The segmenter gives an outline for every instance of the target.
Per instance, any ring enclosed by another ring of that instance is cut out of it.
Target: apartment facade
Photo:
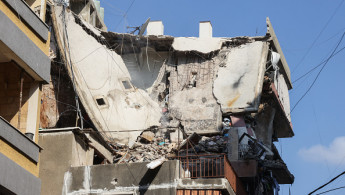
[[[35,195],[40,194],[41,184],[39,177],[39,154],[42,149],[38,144],[39,112],[41,101],[41,85],[50,81],[50,63],[49,54],[50,34],[48,26],[44,23],[45,17],[45,9],[46,1],[36,0],[0,0],[0,110],[0,194],[30,194]]]

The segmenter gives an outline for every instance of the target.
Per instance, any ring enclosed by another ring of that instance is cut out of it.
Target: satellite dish
[[[138,35],[141,36],[143,35],[147,27],[149,22],[150,22],[150,18],[148,18],[144,24],[140,27],[140,31],[139,31]]]

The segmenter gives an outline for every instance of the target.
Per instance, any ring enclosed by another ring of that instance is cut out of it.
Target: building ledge
[[[28,25],[45,43],[48,39],[48,25],[43,21],[42,21],[40,17],[35,14],[35,13],[24,0],[15,0],[17,1],[9,0],[2,0],[19,16],[20,20],[24,21],[26,25]]]
[[[183,189],[190,190],[194,189],[205,190],[226,190],[230,195],[234,195],[236,194],[230,184],[227,179],[223,178],[203,178],[201,179],[179,179],[177,187],[177,189]]]
[[[36,163],[38,163],[39,159],[39,153],[42,149],[40,146],[26,136],[16,128],[11,125],[10,123],[0,116],[0,139],[2,139],[13,146],[20,152],[27,157]]]
[[[0,176],[1,174],[0,181],[0,187],[2,187],[11,192],[15,194],[20,194],[35,195],[40,194],[41,188],[41,182],[40,178],[37,177],[32,174],[1,153],[0,154]]]
[[[29,38],[4,12],[0,10],[0,22],[3,26],[7,27],[0,30],[0,51],[6,58],[1,60],[6,61],[14,61],[22,68],[31,76],[38,81],[49,82],[50,78],[50,58]]]
[[[283,74],[286,79],[286,83],[288,87],[288,89],[292,89],[291,75],[290,70],[285,57],[282,50],[279,42],[272,25],[268,17],[266,18],[267,30],[267,35],[268,33],[272,40],[272,42],[273,50],[279,53],[281,57],[278,64],[283,71]]]

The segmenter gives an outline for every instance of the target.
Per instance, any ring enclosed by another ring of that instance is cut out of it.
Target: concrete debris
[[[163,157],[159,159],[157,159],[155,160],[146,165],[148,169],[154,169],[161,165],[166,161],[167,161],[167,159]]]
[[[194,148],[189,148],[188,151],[188,153],[194,153],[194,149],[198,154],[203,153],[223,153],[227,152],[227,146],[226,148],[228,141],[228,137],[217,135],[219,136],[215,136],[209,137],[203,136],[197,144],[192,147]],[[187,153],[187,151],[185,149],[183,152],[183,150],[179,152],[183,154],[186,153]]]
[[[183,139],[183,132],[182,134],[181,129],[180,131],[179,129],[175,131],[170,133],[170,141],[173,143],[177,143],[182,141]]]
[[[155,134],[153,132],[149,131],[144,131],[141,136],[142,139],[148,142],[152,142],[152,141],[154,138]]]
[[[163,158],[174,156],[177,149],[177,143],[171,143],[169,139],[168,134],[163,132],[165,130],[159,130],[154,133],[153,131],[144,131],[140,137],[138,137],[138,141],[131,142],[127,145],[110,144],[116,151],[116,156],[113,163],[143,162],[150,162],[158,159]]]
[[[138,147],[138,145],[135,141],[131,140],[130,142],[129,140],[128,147],[130,149],[136,149],[134,148]]]
[[[191,134],[188,138],[184,140],[180,143],[179,150],[192,147],[194,145],[198,143],[201,138],[197,133],[192,133],[194,134]]]

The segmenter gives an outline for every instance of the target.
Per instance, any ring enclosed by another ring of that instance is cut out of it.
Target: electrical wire
[[[116,26],[114,30],[116,31],[118,27],[121,23],[123,21],[123,17],[124,18],[127,16],[128,12],[131,8],[136,0],[133,0],[132,2],[126,11],[123,15],[123,16],[119,22]]]
[[[328,182],[321,186],[316,189],[308,194],[309,195],[310,195],[319,190],[331,183],[341,176],[345,174],[345,171],[341,173],[340,174],[333,178]]]
[[[65,19],[67,5],[66,2],[63,2],[62,5],[63,9],[62,10],[62,14],[63,30],[64,48],[65,57],[67,58],[66,45],[67,42],[68,56],[68,61],[66,58],[67,63],[69,63],[70,68],[71,72],[73,88],[75,93],[75,99],[76,103],[77,111],[78,114],[80,119],[81,129],[83,129],[83,123],[81,111],[79,103],[79,97],[76,88],[75,82],[75,78],[72,64],[71,59],[71,55],[69,41],[67,30],[66,17]],[[62,3],[62,0],[61,1]]]
[[[338,11],[340,7],[341,7],[345,0],[342,0],[340,4],[337,7],[329,19],[324,26],[310,46],[307,51],[296,66],[292,72],[293,73],[297,70],[300,65],[304,60],[314,46],[316,42],[320,37],[329,24],[333,19],[333,18]]]
[[[323,61],[317,65],[301,76],[293,81],[292,84],[296,83],[298,81],[309,74],[322,65],[327,61],[327,59]],[[345,49],[345,47],[342,47],[342,48],[337,51],[337,52],[332,55],[332,57],[336,56],[336,55]]]
[[[345,186],[341,186],[343,187],[334,188],[320,193],[316,194],[317,195],[325,194],[326,193],[337,190],[345,188]]]
[[[307,90],[297,102],[293,107],[291,110],[290,115],[293,112],[296,107],[301,101],[308,93],[314,85],[321,73],[325,67],[328,63],[329,61],[333,56],[335,52],[339,46],[343,39],[345,35],[345,32],[344,32],[341,38],[338,42],[337,45],[330,56],[329,56],[324,64],[318,73],[314,80],[310,86]]]

